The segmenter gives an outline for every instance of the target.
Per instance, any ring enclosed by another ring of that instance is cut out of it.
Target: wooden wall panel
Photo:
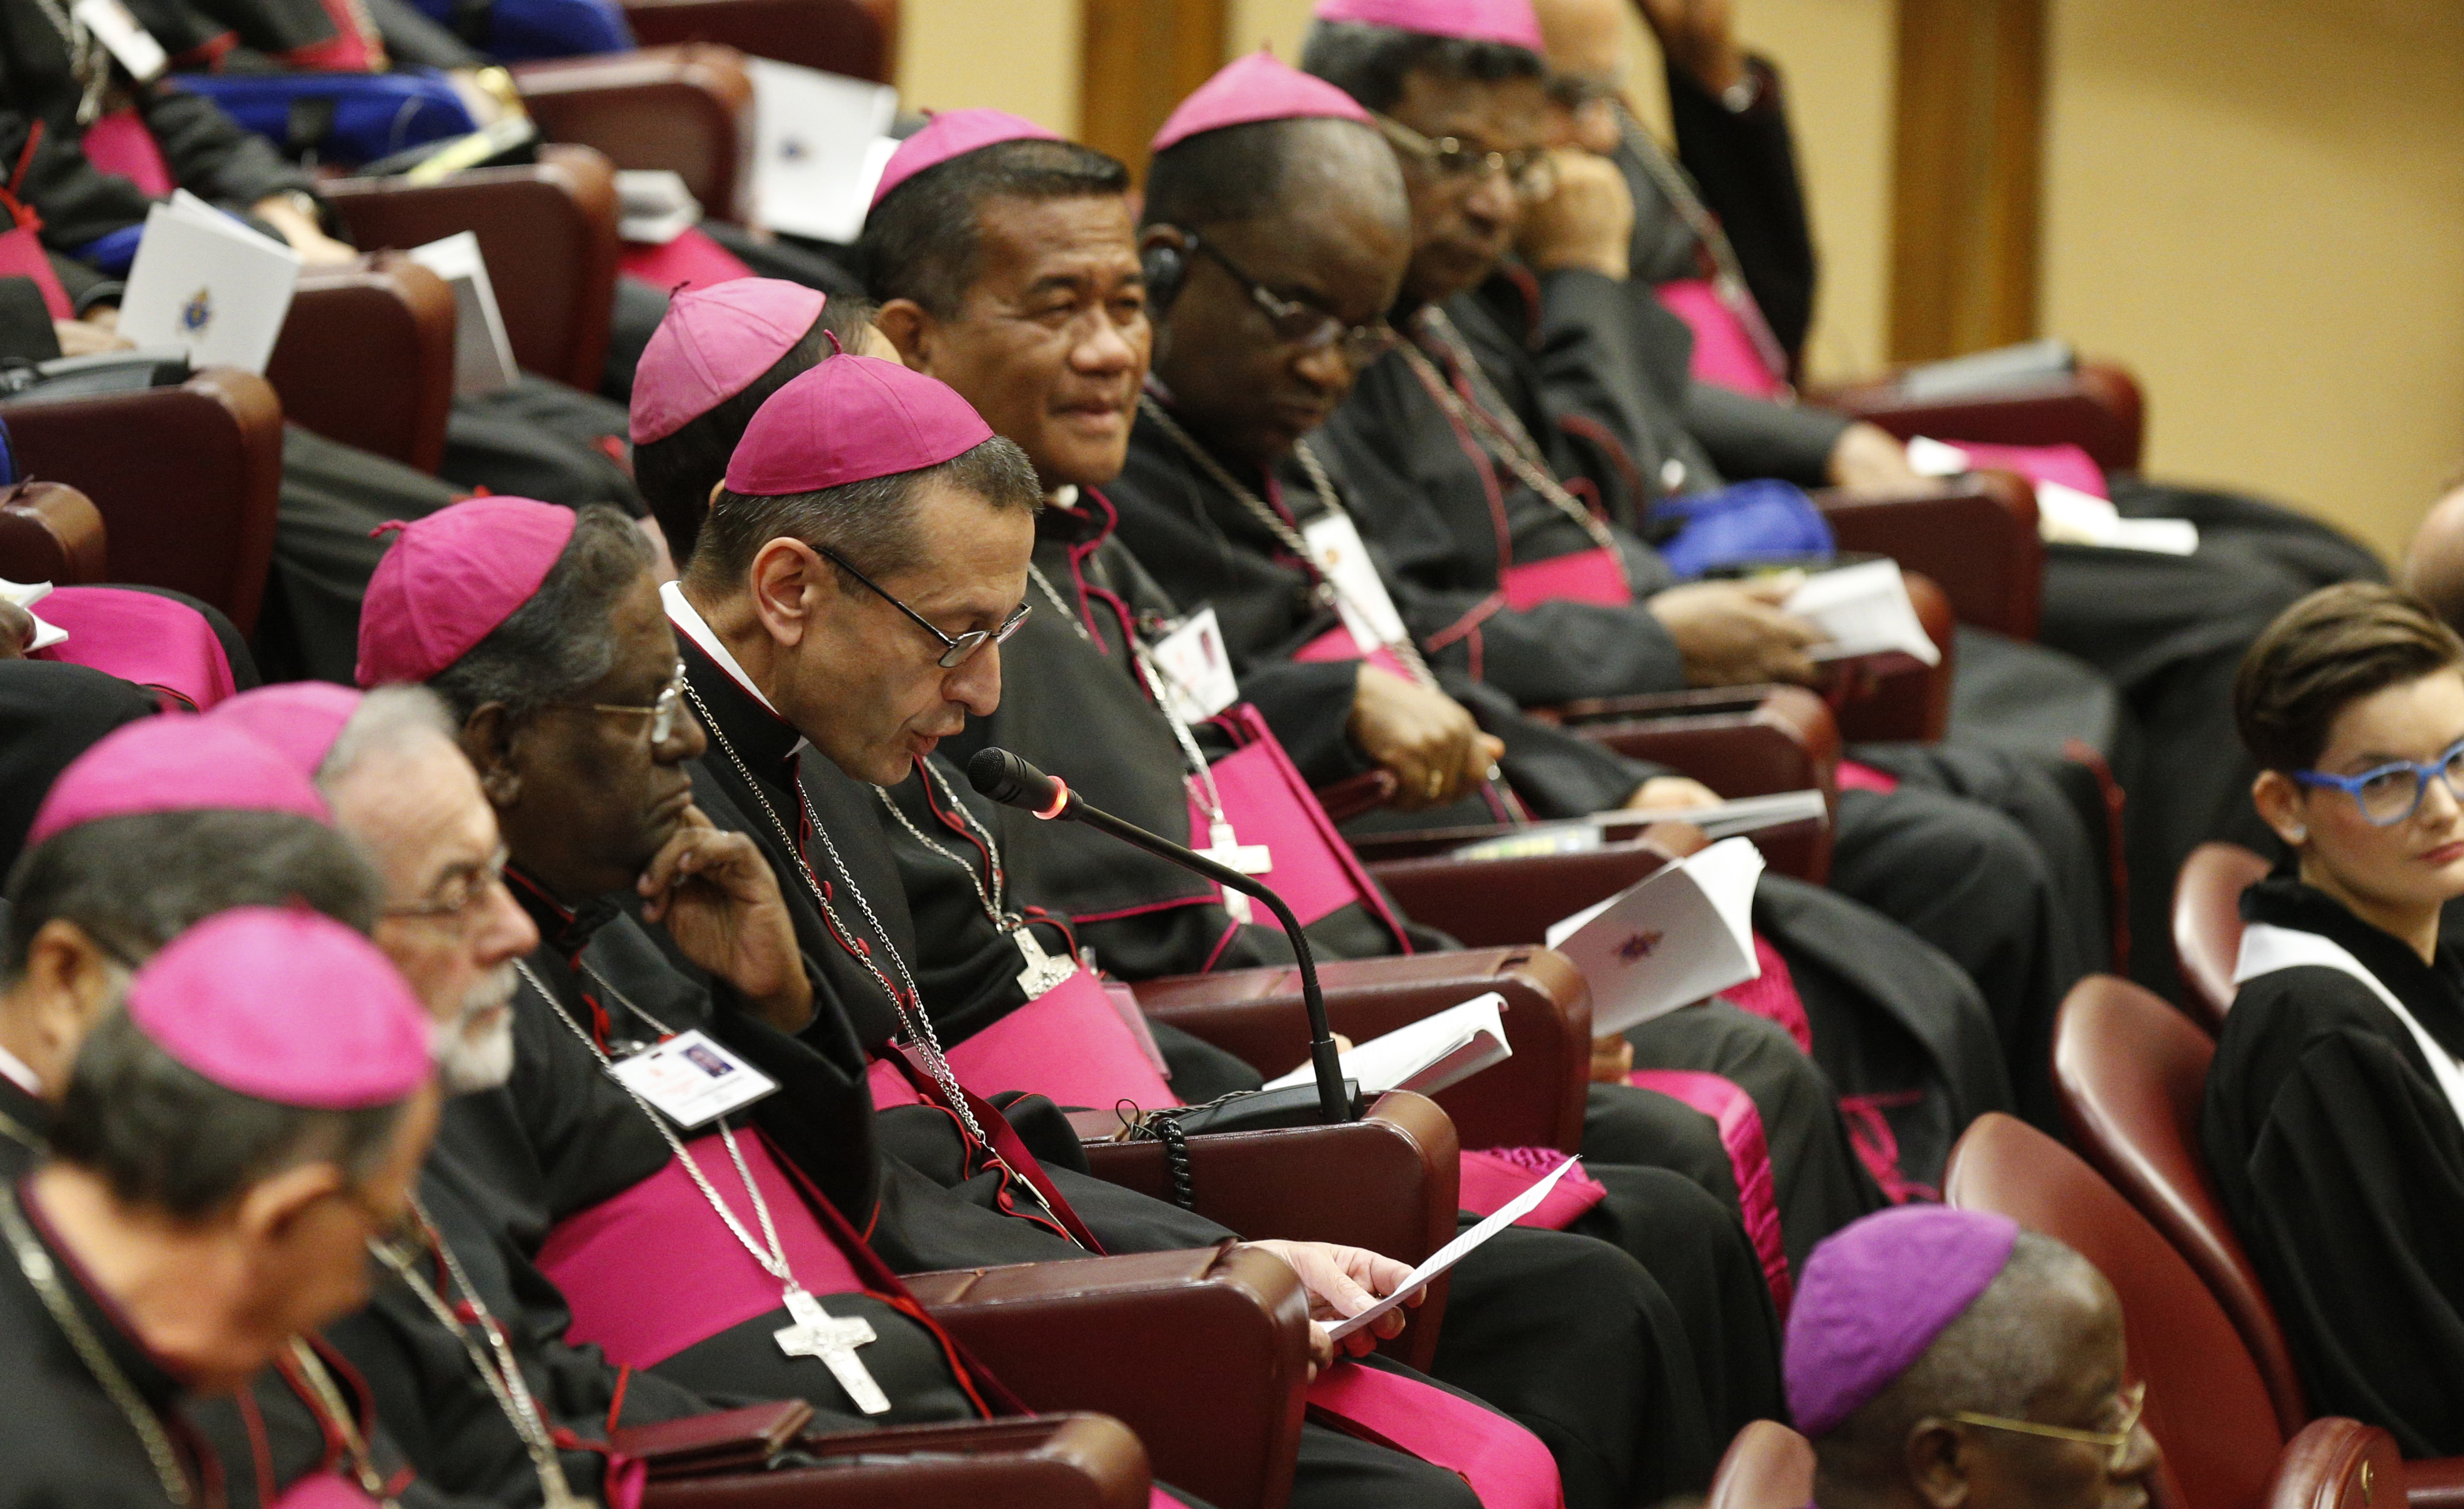
[[[1227,0],[1084,0],[1082,117],[1079,140],[1124,161],[1142,178],[1149,142],[1177,102],[1201,84],[1222,64],[1226,43]]]

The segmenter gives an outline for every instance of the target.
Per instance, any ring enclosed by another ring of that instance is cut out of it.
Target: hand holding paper
[[[1444,1275],[1461,1260],[1534,1208],[1580,1160],[1570,1158],[1548,1175],[1440,1249],[1430,1258],[1391,1284],[1374,1304],[1350,1311],[1347,1318],[1329,1328],[1331,1339],[1344,1344],[1363,1330],[1375,1327],[1374,1334],[1385,1338],[1398,1333],[1402,1324],[1398,1317],[1391,1326],[1383,1323],[1398,1305],[1419,1303],[1427,1283]],[[1399,1268],[1392,1259],[1376,1258],[1377,1262]],[[1287,1244],[1260,1243],[1251,1245],[1277,1247]],[[1354,1252],[1358,1249],[1331,1249],[1338,1252]],[[1367,1347],[1351,1348],[1356,1355]]]
[[[1247,1244],[1276,1254],[1292,1267],[1309,1298],[1313,1329],[1323,1329],[1327,1341],[1355,1356],[1365,1354],[1378,1338],[1390,1338],[1400,1333],[1405,1320],[1393,1312],[1398,1304],[1419,1305],[1424,1297],[1424,1284],[1411,1285],[1412,1273],[1401,1262],[1365,1249],[1326,1243],[1264,1240]]]

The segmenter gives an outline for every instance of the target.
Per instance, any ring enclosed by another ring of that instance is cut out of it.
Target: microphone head
[[[985,747],[971,757],[966,771],[976,792],[994,801],[1049,816],[1066,795],[1066,787],[1016,754],[998,747]]]

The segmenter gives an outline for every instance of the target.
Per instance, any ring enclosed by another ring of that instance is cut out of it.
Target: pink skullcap
[[[1183,101],[1167,120],[1151,142],[1151,152],[1158,153],[1195,135],[1236,125],[1287,119],[1329,118],[1375,124],[1369,113],[1340,88],[1277,60],[1270,52],[1261,50],[1228,63]]]
[[[1507,44],[1538,53],[1545,51],[1541,30],[1529,0],[1318,0],[1312,14],[1320,21],[1370,24],[1433,35]]]
[[[209,720],[240,728],[281,755],[301,774],[313,777],[363,699],[363,692],[323,682],[296,682],[261,687],[225,700],[210,711]]]
[[[809,332],[825,304],[825,295],[815,290],[781,279],[742,278],[676,295],[639,360],[630,401],[630,438],[636,446],[663,439],[748,386]]]
[[[132,1023],[175,1061],[225,1089],[282,1105],[318,1110],[351,1110],[398,1103],[427,1082],[432,1071],[430,1022],[424,1008],[390,962],[371,942],[340,922],[305,908],[249,907],[217,913],[179,934],[134,973],[125,1005]]]
[[[1991,1214],[1912,1204],[1859,1219],[1818,1245],[1805,1264],[1786,1327],[1784,1370],[1787,1398],[1798,1431],[1816,1440],[1838,1427],[1903,1373],[1991,1282],[2009,1261],[2020,1228],[2011,1218]]]
[[[27,836],[28,849],[71,827],[114,817],[192,810],[237,810],[287,812],[330,823],[330,812],[307,777],[281,754],[238,726],[185,713],[143,718],[114,731],[72,762],[53,784]]]
[[[804,492],[939,465],[994,437],[992,429],[965,400],[946,384],[890,361],[851,355],[834,356],[792,379],[759,407],[731,459],[724,485],[735,493],[771,496]]]
[[[887,195],[908,179],[931,167],[986,146],[1016,140],[1065,140],[1056,133],[1018,116],[988,108],[971,108],[936,114],[925,127],[901,142],[889,160],[871,196],[870,205],[877,207]]]
[[[569,508],[511,496],[482,496],[451,505],[401,528],[398,539],[380,561],[370,580],[362,609],[356,679],[362,688],[427,680],[457,661],[538,591],[574,533],[577,515]]]

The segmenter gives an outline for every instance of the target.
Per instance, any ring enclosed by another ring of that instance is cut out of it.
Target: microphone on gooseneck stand
[[[1025,810],[1042,819],[1080,821],[1265,904],[1286,932],[1296,956],[1311,1036],[1311,1061],[1324,1121],[1333,1125],[1353,1119],[1308,938],[1287,905],[1272,890],[1251,877],[1097,808],[1019,755],[995,746],[979,750],[970,760],[967,773],[975,791],[995,802]]]

